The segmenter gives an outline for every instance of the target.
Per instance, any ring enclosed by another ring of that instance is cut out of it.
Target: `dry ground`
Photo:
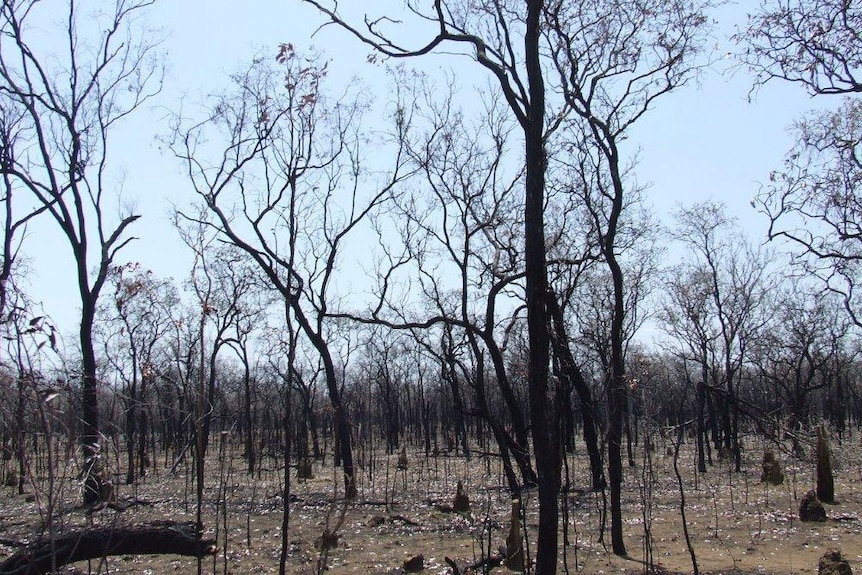
[[[358,501],[344,506],[332,486],[341,473],[316,462],[314,480],[291,483],[289,573],[314,574],[323,559],[330,574],[399,573],[404,559],[421,552],[425,559],[425,573],[450,573],[443,557],[453,557],[462,567],[479,559],[490,542],[492,551],[503,545],[508,531],[510,502],[496,461],[475,455],[471,460],[444,456],[428,459],[411,452],[408,471],[396,470],[397,456],[376,456],[374,470],[362,467]],[[840,547],[858,573],[862,568],[862,469],[860,439],[859,434],[839,445],[832,440],[837,504],[827,506],[827,523],[802,523],[797,519],[798,499],[813,486],[813,463],[779,453],[786,472],[785,484],[775,487],[759,483],[763,444],[757,439],[748,440],[743,473],[732,473],[730,463],[718,462],[706,474],[694,475],[691,446],[684,446],[680,461],[685,480],[686,510],[694,549],[702,573],[816,573],[818,559],[827,548]],[[627,469],[624,501],[628,558],[615,557],[598,539],[602,495],[583,490],[589,484],[585,452],[568,460],[572,491],[567,498],[569,513],[566,552],[560,554],[560,572],[598,575],[645,572],[644,533],[650,531],[655,568],[684,574],[693,570],[685,543],[679,509],[680,497],[670,457],[661,445],[652,456],[653,482],[647,481],[649,464],[640,453],[636,467]],[[240,453],[220,460],[214,454],[209,464],[204,511],[208,537],[218,538],[217,557],[204,560],[204,573],[277,573],[282,509],[280,471],[267,469],[253,479],[245,474]],[[79,488],[71,475],[59,483],[67,507],[57,522],[65,529],[93,524],[137,524],[159,519],[194,520],[194,488],[190,469],[182,467],[172,476],[162,467],[135,486],[119,486],[120,502],[142,502],[121,512],[105,509],[89,517],[81,510],[70,508]],[[18,496],[12,488],[4,487],[0,499],[0,540],[30,541],[43,523],[44,497],[30,486],[28,495]],[[196,560],[169,556],[113,557],[106,564],[76,565],[80,569],[123,574],[195,573]],[[451,505],[458,479],[463,481],[472,505],[471,514],[458,514],[441,511],[437,505]],[[338,544],[323,558],[315,543],[325,529],[336,526],[343,511]],[[529,543],[534,543],[537,520],[535,492],[525,494]],[[15,549],[0,544],[0,562]]]

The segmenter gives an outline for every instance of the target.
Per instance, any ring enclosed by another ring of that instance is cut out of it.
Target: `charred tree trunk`
[[[508,409],[514,435],[508,434],[509,438],[508,442],[512,452],[519,466],[524,482],[535,486],[537,479],[536,474],[532,467],[530,460],[528,433],[520,403],[517,399],[510,383],[501,351],[492,336],[483,338],[494,368],[499,388],[502,396]]]
[[[610,341],[611,345],[610,367],[611,371],[608,386],[609,421],[608,426],[608,462],[611,502],[611,532],[613,553],[625,557],[626,551],[623,538],[621,499],[623,471],[621,456],[621,439],[626,416],[628,397],[628,388],[625,375],[624,341],[625,335],[625,305],[624,276],[617,258],[615,242],[619,220],[623,207],[623,187],[619,164],[620,159],[615,140],[607,131],[606,125],[594,126],[594,130],[601,131],[607,144],[606,153],[614,192],[611,211],[608,218],[607,231],[602,239],[602,251],[611,274],[613,286],[613,313],[611,321]]]
[[[250,368],[245,346],[242,350],[243,376],[243,388],[244,392],[243,403],[244,437],[245,446],[244,449],[247,462],[247,470],[249,475],[253,474],[255,470],[256,455],[254,445],[254,428],[252,414],[252,393]]]
[[[464,415],[465,411],[456,372],[453,366],[451,357],[447,357],[446,362],[442,368],[444,378],[449,384],[452,396],[455,431],[455,436],[454,441],[455,445],[461,444],[463,453],[469,460],[470,454],[467,442],[466,424]],[[446,445],[448,450],[450,445]]]
[[[589,455],[592,480],[592,489],[598,491],[605,488],[606,484],[601,453],[598,440],[596,409],[591,390],[575,361],[568,342],[562,310],[554,293],[549,291],[548,298],[548,307],[554,328],[552,336],[552,346],[557,359],[558,375],[568,388],[574,388],[578,395],[581,406],[584,441]]]
[[[431,412],[431,401],[425,399],[424,386],[420,386],[419,391],[419,400],[422,411],[422,423],[424,447],[424,451],[426,458],[431,455],[432,447]]]
[[[340,460],[342,467],[344,482],[344,493],[346,499],[354,499],[357,494],[355,471],[353,458],[350,426],[345,407],[343,404],[333,360],[327,344],[321,335],[312,329],[297,300],[293,299],[290,303],[299,324],[305,334],[320,355],[323,364],[325,377],[330,403],[333,408],[336,450],[337,454],[336,460]]]
[[[208,449],[209,442],[209,438],[211,434],[216,386],[216,362],[219,349],[221,344],[218,338],[214,347],[209,356],[206,392],[203,405],[204,409],[201,415],[203,419],[202,423],[201,440],[200,446],[202,450],[202,456],[205,457]],[[205,352],[202,347],[201,353]]]
[[[133,381],[129,389],[128,406],[126,412],[126,437],[127,459],[127,470],[125,482],[128,485],[134,484],[136,476],[136,462],[135,452],[137,445],[137,433],[138,419],[136,401],[136,386]]]
[[[526,302],[529,346],[528,391],[533,440],[538,478],[539,521],[536,548],[536,575],[555,575],[558,557],[559,497],[561,482],[561,452],[559,444],[558,405],[552,398],[553,391],[548,389],[550,337],[546,305],[548,285],[545,245],[544,204],[546,157],[544,137],[545,121],[545,92],[540,50],[541,18],[545,3],[541,0],[528,0],[526,8],[524,43],[524,54],[529,96],[529,101],[523,126],[525,134],[525,212],[524,231]]]
[[[624,430],[626,438],[626,448],[628,463],[629,467],[635,467],[636,465],[633,448],[633,443],[632,422],[631,424],[632,415],[631,394],[629,388],[626,386],[626,398],[624,408]]]
[[[24,491],[26,464],[25,431],[25,404],[26,398],[25,379],[20,370],[17,385],[17,398],[15,422],[16,422],[16,427],[14,439],[16,456],[18,465],[18,494],[23,495]]]
[[[79,270],[80,289],[82,300],[82,316],[79,333],[82,357],[82,412],[81,421],[82,429],[80,442],[86,466],[91,469],[96,462],[94,458],[99,452],[100,435],[96,371],[97,367],[93,338],[93,329],[95,318],[96,299],[86,287],[87,277],[87,269]],[[85,255],[79,258],[79,267],[86,264]]]
[[[146,409],[139,409],[138,442],[137,448],[138,468],[139,477],[144,477],[150,464],[149,458],[147,454],[147,440],[150,433],[148,413]]]
[[[101,528],[90,528],[81,532],[74,532],[38,541],[24,550],[14,554],[0,564],[0,573],[7,575],[43,575],[51,572],[56,568],[75,562],[120,555],[180,555],[200,558],[216,553],[215,540],[201,540],[194,526],[167,522],[153,525],[122,528],[112,526]]]
[[[518,497],[521,490],[520,484],[511,463],[511,446],[514,442],[510,436],[503,429],[499,421],[491,415],[486,394],[484,372],[484,359],[475,338],[470,337],[471,346],[476,357],[476,371],[474,388],[481,418],[488,423],[498,447],[509,487],[513,497]],[[526,482],[535,478],[528,475],[532,470],[528,463],[526,473],[521,462],[519,462],[522,482]]]
[[[819,500],[825,503],[834,503],[834,483],[831,459],[825,427],[821,425],[817,431],[816,454],[816,493]]]
[[[721,404],[722,440],[723,444],[718,447],[722,447],[727,451],[731,450],[733,446],[733,438],[731,420],[732,422],[732,406],[734,399],[734,392],[732,382],[728,380],[727,384],[726,393],[723,398]]]
[[[709,431],[713,447],[717,450],[721,448],[720,433],[719,434],[718,416],[715,404],[717,400],[712,393],[706,393],[706,403],[709,425]]]
[[[705,454],[705,438],[706,432],[704,424],[705,410],[705,401],[706,387],[704,382],[698,382],[696,385],[696,410],[697,410],[695,423],[696,427],[697,447],[697,466],[698,472],[703,473],[707,472]]]

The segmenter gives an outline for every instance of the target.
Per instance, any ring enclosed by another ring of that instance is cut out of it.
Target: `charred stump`
[[[409,573],[417,573],[424,570],[424,557],[422,554],[418,554],[407,559],[403,561],[403,570]]]
[[[512,501],[510,530],[506,540],[505,564],[510,570],[519,572],[524,571],[524,554],[523,541],[521,533],[521,507],[519,499],[513,499]]]
[[[782,470],[781,465],[774,452],[770,450],[765,450],[762,461],[762,472],[760,480],[763,483],[767,483],[773,485],[781,485],[784,481],[784,474]]]
[[[117,496],[116,489],[112,482],[108,479],[104,472],[89,473],[83,484],[82,497],[84,505],[90,507],[117,502]]]
[[[462,481],[458,480],[456,488],[456,494],[452,506],[452,510],[457,513],[465,513],[470,511],[470,504],[469,499],[464,489]]]
[[[799,512],[799,517],[802,522],[826,522],[827,516],[824,506],[819,500],[815,491],[810,489],[803,497],[800,503]]]
[[[816,488],[817,496],[820,501],[826,503],[834,503],[834,481],[830,453],[825,431],[823,426],[818,427],[816,450],[816,479],[817,483]]]
[[[852,575],[852,570],[848,562],[843,556],[839,549],[828,549],[825,553],[819,560],[818,565],[818,575]]]
[[[303,481],[315,478],[314,477],[312,461],[308,458],[303,458],[297,465],[297,480]]]

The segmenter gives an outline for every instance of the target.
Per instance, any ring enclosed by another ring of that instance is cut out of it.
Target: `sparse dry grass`
[[[360,468],[358,500],[347,504],[339,500],[341,471],[315,462],[315,479],[292,483],[289,573],[314,574],[323,559],[330,574],[399,573],[404,559],[421,552],[425,558],[425,573],[449,573],[444,557],[453,557],[461,566],[474,562],[487,552],[489,534],[492,553],[503,545],[509,528],[510,501],[496,460],[443,457],[428,459],[408,449],[410,464],[406,471],[397,470],[398,455],[376,457],[373,474]],[[842,446],[832,443],[837,505],[826,506],[831,520],[822,524],[800,523],[797,517],[798,498],[814,485],[814,461],[788,460],[789,454],[778,452],[787,476],[784,485],[768,486],[759,482],[764,444],[756,439],[747,440],[743,474],[731,472],[730,463],[717,462],[708,473],[695,476],[691,444],[683,447],[681,467],[685,470],[688,522],[701,571],[716,573],[816,573],[818,557],[829,547],[840,547],[855,569],[862,569],[862,482],[860,478],[860,437],[856,435]],[[282,501],[281,470],[268,469],[252,478],[246,475],[238,452],[220,464],[216,453],[210,458],[205,497],[206,537],[216,537],[220,546],[216,557],[205,559],[204,572],[243,574],[277,573],[280,549]],[[628,558],[614,557],[598,539],[602,495],[581,490],[589,483],[585,452],[569,459],[572,491],[567,498],[569,517],[565,560],[569,572],[591,575],[644,572],[644,508],[642,501],[645,461],[640,453],[637,467],[627,469],[625,505]],[[190,465],[170,476],[163,467],[134,486],[119,486],[120,502],[138,500],[144,503],[119,512],[107,508],[89,517],[80,509],[73,509],[77,487],[70,475],[60,482],[64,511],[56,523],[64,530],[94,524],[133,524],[165,519],[194,520],[193,484]],[[670,459],[660,444],[652,460],[655,477],[650,515],[654,563],[665,571],[689,573],[692,569],[682,533],[677,489]],[[31,540],[44,522],[38,510],[45,498],[34,499],[32,485],[29,495],[19,496],[7,486],[0,497],[0,539],[19,541]],[[135,574],[195,573],[196,560],[166,556],[112,557],[104,565],[91,564],[91,572]],[[463,481],[473,506],[470,514],[445,513],[437,505],[452,503],[458,479]],[[339,545],[322,555],[316,544],[325,529],[335,526],[342,511],[345,517],[337,532]],[[531,546],[537,522],[536,493],[524,494]],[[0,545],[0,561],[14,549]],[[562,550],[559,573],[564,573]]]

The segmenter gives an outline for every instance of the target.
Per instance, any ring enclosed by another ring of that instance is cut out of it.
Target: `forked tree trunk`
[[[549,291],[547,302],[553,325],[552,346],[559,365],[559,375],[567,385],[573,387],[578,395],[581,406],[583,434],[589,457],[592,480],[592,489],[596,491],[604,489],[606,485],[601,453],[598,440],[596,407],[592,397],[592,393],[581,372],[575,360],[568,343],[564,320],[561,308],[555,294]]]
[[[296,318],[303,331],[319,354],[323,363],[325,379],[334,417],[336,451],[337,455],[336,461],[340,460],[342,466],[344,482],[344,495],[346,499],[354,499],[357,494],[356,478],[352,451],[351,430],[339,388],[334,363],[327,344],[321,335],[314,331],[296,300],[290,302]]]

